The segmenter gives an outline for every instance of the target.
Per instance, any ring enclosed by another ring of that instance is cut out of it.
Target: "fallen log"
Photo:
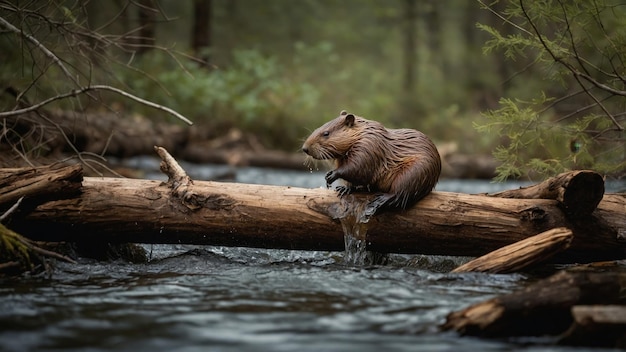
[[[601,325],[605,324],[617,329],[624,326],[624,318],[616,319],[615,316],[623,313],[626,302],[623,292],[626,288],[626,274],[618,272],[597,273],[591,272],[572,272],[562,271],[546,279],[541,280],[521,290],[484,301],[448,315],[445,323],[441,326],[443,330],[454,330],[464,335],[487,337],[520,336],[543,336],[548,335],[561,336],[562,343],[588,344],[601,344],[605,346],[616,346],[624,335],[624,330],[619,330],[617,335],[613,329],[597,330],[589,323],[588,318],[593,316]],[[601,304],[606,305],[596,311],[592,309],[577,307]],[[598,332],[606,341],[597,341],[589,338],[591,333],[598,337]]]
[[[514,190],[507,190],[490,195],[496,197],[522,199],[552,199],[557,200],[562,208],[568,215],[577,216],[584,216],[592,213],[603,198],[604,192],[604,181],[601,175],[592,171],[586,170],[577,170],[563,173],[548,179],[538,184]]]
[[[472,272],[506,273],[519,271],[552,258],[554,254],[561,252],[569,247],[573,238],[573,232],[566,228],[556,228],[504,247],[477,258],[458,267],[452,271],[453,273]]]
[[[314,250],[344,250],[342,225],[332,215],[339,202],[335,192],[327,189],[307,189],[292,187],[226,183],[207,181],[175,181],[165,184],[158,181],[85,177],[79,195],[65,199],[45,202],[11,224],[12,229],[39,240],[80,242],[85,241],[151,243],[172,243]],[[618,240],[618,234],[626,228],[626,195],[606,195],[595,212],[583,218],[568,218],[555,200],[531,199],[511,199],[443,192],[434,192],[405,212],[388,212],[373,217],[367,224],[367,249],[374,252],[478,256],[555,227],[568,227],[574,234],[571,247],[554,258],[557,262],[585,262],[623,258],[626,245]],[[372,196],[367,194],[348,195],[348,201],[366,201]]]

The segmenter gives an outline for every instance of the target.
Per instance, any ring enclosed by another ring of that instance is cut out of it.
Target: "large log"
[[[335,192],[325,189],[308,189],[289,187],[212,182],[171,180],[169,185],[158,181],[84,177],[80,196],[43,203],[20,219],[14,219],[10,227],[35,239],[50,241],[87,241],[153,243],[174,243],[316,250],[342,250],[344,246],[342,226],[333,215],[340,204]],[[618,234],[626,228],[626,195],[605,195],[596,212],[585,217],[567,217],[555,200],[531,199],[509,199],[434,191],[412,208],[402,212],[388,212],[373,217],[367,224],[367,250],[385,253],[413,253],[447,255],[479,256],[504,246],[556,227],[566,227],[572,230],[574,237],[570,248],[555,257],[558,262],[582,262],[623,258],[626,245],[618,240]],[[348,195],[348,201],[366,201],[371,195]]]

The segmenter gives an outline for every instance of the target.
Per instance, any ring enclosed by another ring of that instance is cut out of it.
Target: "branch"
[[[193,126],[193,122],[179,113],[169,108],[138,97],[120,89],[105,85],[95,85],[91,86],[88,86],[73,90],[69,92],[52,97],[26,108],[10,111],[0,112],[0,118],[18,115],[34,111],[54,101],[70,97],[74,97],[80,94],[95,90],[106,90],[111,91],[130,99],[158,110],[166,112],[174,116],[188,124]]]
[[[2,222],[12,213],[20,206],[20,204],[24,198],[23,196],[21,197],[20,197],[16,203],[8,209],[5,213],[0,216],[0,223]]]
[[[46,257],[49,257],[67,262],[73,264],[77,264],[77,262],[70,258],[66,256],[59,253],[53,251],[47,250],[38,246],[32,241],[19,235],[18,240],[25,245],[31,250],[37,253]]]
[[[607,31],[601,19],[600,14],[600,10],[598,9],[598,5],[596,1],[594,1],[595,14],[593,16],[599,26],[602,30],[604,34],[605,39],[610,43],[616,53],[620,52],[622,50],[616,46],[614,42],[611,38],[611,35]],[[623,82],[626,82],[626,80],[618,71],[613,62],[613,59],[608,57],[607,55],[604,55],[608,60],[613,70],[614,75]],[[624,66],[624,62],[621,57],[621,56],[616,54],[617,58],[620,62],[622,66]]]
[[[478,0],[478,3],[505,22],[511,25],[517,29],[527,34],[532,35],[532,33],[508,19],[503,16],[486,4],[481,0]]]
[[[615,95],[626,96],[626,91],[620,91],[599,82],[590,76],[577,70],[573,65],[567,62],[560,57],[557,56],[548,46],[536,25],[532,20],[525,8],[522,0],[519,0],[521,9],[525,17],[533,29],[538,39],[543,47],[550,55],[554,61],[566,67],[572,74],[578,83],[588,96],[594,100],[603,111],[612,121],[618,131],[623,131],[624,129],[615,118],[597,98],[586,88],[580,79],[581,77],[596,87]]]
[[[559,0],[559,2],[564,20],[566,25],[566,31],[570,41],[570,44],[574,53],[574,57],[577,61],[579,65],[586,74],[589,74],[589,72],[585,67],[584,63],[582,61],[577,49],[571,29],[571,26],[568,18],[566,9],[563,3]]]
[[[0,16],[0,24],[9,30],[26,38],[37,47],[48,57],[55,62],[56,65],[59,66],[66,76],[79,86],[81,84],[76,80],[65,66],[59,57],[42,44],[34,37],[24,32],[20,29],[14,26],[10,23]]]
[[[587,95],[593,99],[596,103],[602,110],[612,121],[613,123],[616,127],[618,131],[622,131],[624,129],[618,122],[615,118],[601,102],[586,88],[582,82],[579,77],[583,77],[583,79],[585,75],[581,73],[576,71],[572,69],[570,69],[574,75],[574,77],[578,83],[584,90]]]

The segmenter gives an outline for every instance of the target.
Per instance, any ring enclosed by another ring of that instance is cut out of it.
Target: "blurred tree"
[[[406,94],[412,95],[415,91],[415,81],[417,80],[415,67],[417,63],[416,47],[417,41],[417,0],[404,0],[404,16],[403,20],[404,26],[404,68],[404,81],[403,88]]]
[[[136,39],[137,43],[137,54],[144,54],[154,46],[155,30],[155,25],[156,17],[158,13],[156,0],[138,0],[137,4],[138,10],[138,14],[139,34]]]
[[[192,42],[191,47],[196,57],[204,61],[203,65],[205,66],[210,62],[209,50],[211,47],[212,1],[210,0],[194,0],[193,15],[193,21]]]

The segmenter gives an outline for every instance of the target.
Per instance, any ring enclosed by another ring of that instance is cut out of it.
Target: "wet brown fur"
[[[365,187],[371,191],[383,193],[380,206],[400,208],[411,206],[432,191],[438,181],[441,171],[441,159],[434,143],[422,132],[411,129],[386,129],[381,123],[367,119],[342,111],[340,116],[318,128],[309,136],[303,145],[303,151],[316,159],[335,159],[335,168],[325,176],[329,184],[340,178],[348,182],[348,191],[358,187]],[[340,189],[340,194],[345,193],[345,189]]]

